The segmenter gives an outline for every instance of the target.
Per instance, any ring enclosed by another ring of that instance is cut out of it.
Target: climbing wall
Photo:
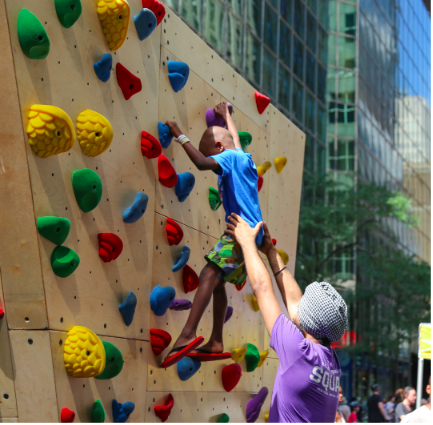
[[[71,28],[64,28],[57,17],[53,0],[0,0],[0,53],[1,57],[0,104],[0,231],[0,306],[6,313],[0,321],[0,422],[59,421],[62,409],[66,407],[75,412],[75,421],[90,422],[94,400],[101,400],[109,422],[113,421],[111,400],[136,403],[129,422],[159,422],[153,406],[163,405],[171,392],[175,403],[167,422],[215,422],[226,412],[232,422],[246,422],[246,404],[265,384],[271,393],[278,362],[276,354],[271,350],[261,314],[253,309],[251,288],[248,283],[240,292],[232,285],[227,285],[228,304],[233,307],[233,315],[223,329],[226,352],[253,343],[261,353],[268,348],[271,352],[262,366],[249,373],[242,361],[242,378],[229,394],[223,388],[220,371],[233,360],[204,363],[195,375],[183,382],[179,379],[176,366],[161,370],[159,365],[169,350],[156,357],[150,346],[150,328],[166,330],[176,340],[189,312],[169,310],[160,318],[151,311],[149,298],[155,286],[174,287],[177,298],[193,300],[195,292],[183,293],[182,271],[173,272],[171,268],[185,245],[192,249],[188,264],[198,275],[206,263],[203,257],[224,232],[224,208],[212,212],[208,199],[209,187],[217,187],[216,175],[196,170],[180,145],[174,142],[163,152],[178,173],[189,172],[195,174],[195,186],[186,200],[180,204],[173,188],[164,187],[158,180],[158,160],[143,157],[140,149],[141,131],[147,131],[158,139],[158,121],[175,120],[196,146],[206,126],[205,111],[223,101],[229,101],[234,107],[233,119],[239,131],[249,132],[254,140],[248,149],[258,166],[269,160],[273,166],[266,172],[259,196],[263,215],[279,248],[289,255],[288,268],[294,273],[305,138],[304,134],[270,104],[262,115],[258,113],[253,88],[196,35],[165,4],[166,16],[149,37],[140,42],[133,19],[142,9],[141,0],[129,0],[130,24],[125,43],[116,51],[110,52],[96,12],[96,0],[82,0],[82,14]],[[95,157],[85,156],[77,140],[71,151],[41,159],[31,149],[27,132],[29,109],[35,104],[58,106],[69,115],[75,127],[78,115],[86,109],[95,110],[110,121],[114,135],[111,145],[104,153]],[[77,325],[89,328],[104,341],[111,342],[123,353],[124,365],[120,375],[108,380],[70,377],[64,368],[63,353],[68,330]],[[81,260],[78,268],[66,279],[54,275],[50,259],[55,245],[38,234],[35,221],[42,216],[56,216],[70,219],[71,228],[64,245],[74,250]],[[29,59],[21,48],[17,33],[18,16],[22,8],[30,10],[39,20],[51,39],[50,52],[45,59]],[[85,213],[78,207],[71,181],[73,172],[85,168],[95,171],[102,181],[102,198],[95,210]],[[116,261],[104,263],[98,255],[98,233],[111,232],[121,238],[124,250]],[[119,62],[141,80],[142,90],[126,101],[116,79],[116,66]],[[167,65],[169,60],[186,62],[191,70],[185,87],[176,93],[169,82]],[[125,209],[132,205],[138,193],[145,193],[149,198],[145,214],[133,224],[125,223],[122,218]],[[118,306],[125,301],[130,290],[137,296],[137,306],[132,324],[126,327]],[[106,53],[111,53],[113,61],[111,76],[107,83],[99,80],[92,66]],[[183,241],[177,246],[169,246],[166,235],[167,216],[178,222],[184,233]],[[212,301],[200,324],[198,333],[208,339],[212,328]],[[278,174],[273,163],[279,155],[288,158],[286,167]],[[270,402],[270,393],[257,420],[262,423]]]

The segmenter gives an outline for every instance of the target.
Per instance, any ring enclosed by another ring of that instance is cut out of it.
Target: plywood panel
[[[192,70],[205,81],[217,90],[223,96],[264,130],[269,131],[269,119],[270,113],[268,108],[261,116],[258,112],[255,100],[255,90],[250,84],[234,71],[232,67],[227,63],[202,40],[177,16],[167,8],[167,12],[162,24],[163,30],[161,44],[168,50],[182,61],[186,62]]]
[[[0,417],[0,423],[18,423],[19,421],[17,417],[15,418],[4,418]]]
[[[50,335],[54,368],[55,383],[57,394],[57,406],[60,413],[63,407],[67,407],[76,413],[75,422],[91,422],[91,414],[94,403],[97,399],[101,400],[106,414],[106,422],[113,422],[112,409],[112,402],[114,398],[119,402],[131,401],[135,403],[135,409],[128,422],[145,422],[145,404],[143,399],[146,391],[146,375],[145,371],[148,353],[148,342],[128,339],[107,337],[100,338],[113,344],[123,353],[124,365],[120,374],[112,379],[106,380],[75,378],[68,375],[64,366],[63,353],[63,345],[66,338],[66,332],[51,331]]]
[[[148,333],[148,296],[146,284],[151,278],[153,221],[155,177],[152,163],[140,154],[140,134],[143,129],[157,135],[157,116],[160,40],[160,26],[145,42],[140,42],[131,25],[131,32],[121,49],[113,54],[113,64],[120,62],[142,80],[143,90],[126,102],[116,80],[115,70],[108,83],[102,83],[95,75],[92,64],[108,50],[93,2],[83,2],[83,13],[75,25],[67,30],[60,25],[52,2],[39,2],[34,11],[47,30],[52,40],[50,53],[46,60],[36,61],[26,58],[21,51],[16,34],[17,16],[22,6],[30,7],[27,1],[8,1],[8,11],[23,120],[26,127],[29,107],[34,103],[53,104],[65,110],[74,122],[80,112],[87,108],[97,111],[109,119],[114,129],[114,139],[109,149],[101,155],[94,158],[86,157],[77,142],[70,152],[44,159],[37,157],[27,144],[36,218],[45,215],[57,215],[71,219],[71,231],[65,245],[75,250],[82,261],[76,272],[66,279],[56,277],[51,269],[50,258],[54,245],[40,237],[40,247],[50,329],[68,330],[77,323],[87,326],[99,334],[133,337],[143,339]],[[86,167],[95,170],[102,179],[103,193],[100,205],[89,213],[83,213],[76,203],[71,184],[71,172]],[[98,258],[98,232],[114,232],[124,241],[124,251],[115,262],[106,265]],[[134,200],[138,191],[149,194],[148,212],[135,224],[125,224],[122,219],[123,212]],[[133,290],[139,299],[135,320],[129,328],[124,325],[117,308],[124,299],[129,290]],[[139,12],[139,3],[131,2],[131,16]]]
[[[37,237],[34,221],[34,211],[30,181],[23,130],[15,76],[5,4],[5,0],[0,0],[0,72],[2,76],[0,80],[0,135],[0,196],[3,206],[0,210],[0,266],[3,282],[3,288],[8,316],[8,323],[10,328],[45,328],[48,324]]]
[[[260,418],[264,422],[264,415],[269,412],[270,408],[272,393],[275,380],[279,365],[279,361],[275,359],[268,358],[264,364],[264,374],[263,385],[267,387],[269,391],[267,399],[266,399],[261,411]]]
[[[49,333],[44,331],[13,330],[9,332],[15,379],[17,404],[18,408],[18,416],[21,422],[58,422],[58,417],[56,395],[56,390],[54,384],[53,362],[52,360]]]

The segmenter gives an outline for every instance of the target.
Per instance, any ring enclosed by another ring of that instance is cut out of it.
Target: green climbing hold
[[[246,364],[247,372],[251,372],[255,370],[258,365],[260,361],[260,354],[257,348],[253,344],[247,343],[247,351],[245,355],[245,360]]]
[[[73,172],[72,177],[72,183],[75,196],[79,206],[83,212],[88,212],[94,209],[100,202],[102,195],[102,183],[97,173],[92,170],[86,168]]]
[[[99,375],[94,378],[103,380],[110,379],[118,375],[121,371],[124,363],[123,356],[120,350],[114,345],[106,341],[102,341],[105,350],[106,360],[106,364],[103,372]]]
[[[51,216],[46,216],[37,218],[37,227],[40,234],[45,238],[57,245],[61,245],[66,239],[69,233],[70,229],[70,220],[66,218]]]
[[[31,59],[44,59],[48,54],[50,50],[50,41],[47,33],[43,26],[36,16],[28,10],[24,8],[19,12],[17,29],[19,42],[25,55]]]
[[[105,417],[106,417],[105,411],[100,400],[96,400],[93,407],[92,414],[92,422],[95,423],[102,423],[105,421]]]
[[[81,14],[82,10],[81,0],[55,0],[55,5],[57,16],[60,22],[65,28],[69,28],[77,21]]]
[[[209,187],[209,203],[212,210],[215,211],[221,206],[222,202],[218,190],[212,187]]]
[[[230,420],[229,416],[225,413],[224,413],[218,418],[217,423],[228,423]]]
[[[238,132],[238,133],[240,140],[241,145],[243,150],[245,151],[247,147],[251,144],[252,140],[252,136],[250,133],[246,132],[240,132],[242,131]]]
[[[53,270],[56,275],[60,277],[65,278],[72,274],[76,269],[80,263],[80,259],[76,252],[69,248],[64,246],[57,246],[54,250],[51,256],[51,263]]]

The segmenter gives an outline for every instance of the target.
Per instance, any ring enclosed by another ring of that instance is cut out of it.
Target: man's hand
[[[236,241],[243,247],[249,243],[255,244],[255,239],[261,228],[264,222],[259,222],[254,228],[250,227],[247,222],[238,215],[233,212],[227,219],[231,222],[227,224],[227,228],[226,233],[230,235],[235,237]]]
[[[165,125],[166,124],[169,127],[172,134],[175,138],[178,138],[182,133],[176,121],[166,121]]]
[[[223,102],[219,104],[214,108],[215,113],[220,116],[226,121],[227,117],[230,116],[229,110],[226,102]]]

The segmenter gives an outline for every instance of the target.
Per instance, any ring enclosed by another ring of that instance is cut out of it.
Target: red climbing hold
[[[157,0],[142,0],[142,7],[145,8],[150,9],[154,14],[157,20],[157,25],[159,25],[165,15],[165,9],[163,5]]]
[[[170,188],[174,187],[178,181],[178,177],[174,168],[170,162],[167,157],[162,154],[158,158],[158,166],[159,180],[163,186]]]
[[[159,329],[150,329],[151,339],[150,341],[151,343],[152,350],[156,355],[160,355],[164,349],[168,347],[171,342],[171,337],[169,333],[163,330]]]
[[[163,422],[165,422],[168,418],[174,405],[174,400],[172,395],[171,392],[168,396],[168,397],[167,401],[164,406],[154,406],[154,411],[156,416]]]
[[[111,261],[117,259],[121,253],[123,249],[123,243],[121,239],[115,234],[111,233],[98,233],[99,247],[99,255],[102,260],[106,263]]]
[[[263,185],[263,177],[259,175],[258,178],[258,191],[259,193]]]
[[[69,409],[67,408],[63,408],[61,412],[61,422],[64,423],[71,423],[74,421],[75,417],[75,413]]]
[[[239,286],[235,285],[237,290],[240,291],[242,290],[245,285],[247,280],[245,279],[244,283],[241,285],[243,286]]]
[[[242,375],[242,368],[238,363],[234,363],[224,367],[222,371],[222,379],[224,388],[228,393],[235,388],[239,381]]]
[[[167,234],[167,238],[170,246],[177,245],[180,243],[183,238],[183,233],[182,229],[179,224],[170,218],[167,218],[166,230]]]
[[[258,92],[256,92],[255,95],[256,103],[259,114],[262,114],[266,108],[269,104],[270,103],[270,99],[266,96]]]
[[[142,131],[141,146],[142,155],[149,159],[153,159],[158,157],[162,152],[162,147],[160,143],[156,138],[146,131]]]
[[[272,237],[272,242],[274,246],[276,246],[277,240],[273,238]]]
[[[0,318],[1,320],[4,316],[4,311],[1,307],[0,309]]]
[[[121,89],[126,100],[130,99],[134,95],[142,90],[142,84],[140,79],[133,74],[121,64],[117,62],[116,69],[116,75],[118,84]]]
[[[183,273],[182,277],[183,285],[185,293],[187,293],[193,291],[198,287],[199,283],[199,278],[195,271],[190,267],[186,264],[183,269]]]

